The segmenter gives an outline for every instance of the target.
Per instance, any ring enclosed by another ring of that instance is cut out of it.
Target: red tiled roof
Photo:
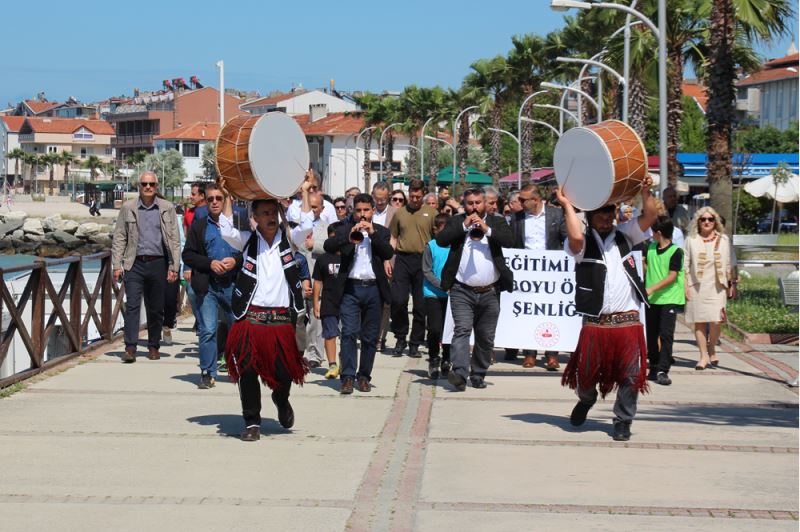
[[[29,107],[34,114],[39,114],[46,111],[61,105],[56,102],[43,101],[33,100],[26,100],[24,103]]]
[[[305,93],[305,91],[294,91],[296,92],[281,93],[271,96],[261,98],[244,103],[239,107],[243,108],[255,106],[270,105],[276,104],[280,102]]]
[[[22,116],[2,116],[1,118],[6,125],[7,129],[11,132],[18,133],[24,122],[26,117]]]
[[[744,78],[736,83],[738,87],[762,84],[768,82],[786,79],[798,79],[798,67],[790,67],[788,68],[774,68],[761,70]]]
[[[800,53],[794,53],[780,58],[772,59],[763,65],[767,68],[772,68],[782,66],[786,66],[797,65],[800,60]]]
[[[69,118],[53,118],[29,117],[24,120],[34,133],[54,133],[58,134],[73,133],[81,128],[85,128],[95,134],[100,135],[115,135],[115,132],[110,123],[104,120],[89,120]]]
[[[299,115],[293,117],[301,127],[306,135],[349,135],[357,133],[363,129],[365,124],[364,120],[360,114],[348,113],[329,113],[327,116],[314,122],[309,122],[309,114]]]
[[[215,122],[196,122],[175,129],[171,131],[155,136],[154,140],[174,140],[178,139],[183,140],[208,140],[215,141],[219,133],[220,129],[219,123]]]
[[[695,101],[704,113],[707,111],[707,104],[708,96],[706,87],[697,83],[687,82],[683,82],[682,89],[683,95],[690,97],[695,100]]]

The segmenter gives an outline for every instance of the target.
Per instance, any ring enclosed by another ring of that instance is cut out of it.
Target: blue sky
[[[46,0],[31,4],[17,0],[3,4],[4,36],[0,61],[0,105],[32,97],[41,90],[52,100],[62,100],[71,95],[85,102],[133,92],[134,86],[144,90],[159,89],[163,79],[197,75],[204,84],[217,86],[216,60],[225,59],[226,86],[266,93],[300,83],[309,88],[326,86],[332,77],[343,90],[400,90],[407,84],[458,86],[474,60],[508,52],[511,35],[531,32],[544,34],[562,25],[562,14],[550,11],[547,0],[442,1],[432,0],[405,0],[391,3],[371,0],[273,2],[246,0],[230,2],[149,0],[127,3],[88,1],[69,3]],[[783,56],[791,41],[788,37],[770,47],[759,46],[758,51],[767,57]],[[797,38],[797,19],[792,30]]]

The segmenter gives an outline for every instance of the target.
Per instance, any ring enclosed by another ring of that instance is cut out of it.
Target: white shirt
[[[684,248],[685,242],[685,237],[683,232],[680,227],[674,225],[673,232],[672,243],[681,248]]]
[[[525,242],[524,240],[525,249],[534,250],[542,250],[546,249],[546,225],[545,208],[543,208],[539,214],[526,213],[524,222],[525,224],[524,228]]]
[[[468,233],[468,228],[465,228],[465,243],[463,248],[458,270],[456,276],[456,280],[469,286],[476,287],[482,287],[494,284],[498,281],[499,275],[492,258],[488,238],[491,234],[491,227],[480,241],[472,240]]]
[[[634,289],[625,272],[619,249],[615,244],[615,231],[619,231],[627,237],[629,242],[632,247],[646,240],[652,236],[652,230],[642,231],[636,218],[619,225],[603,241],[597,232],[593,228],[590,235],[595,238],[602,253],[602,259],[607,269],[604,286],[603,299],[601,314],[606,314],[638,310],[640,305]],[[576,264],[582,263],[586,247],[585,240],[582,250],[577,254],[572,252],[569,247],[569,240],[566,240],[564,246],[565,251],[574,258]]]
[[[286,214],[288,221],[299,224],[301,216],[302,199],[294,199],[287,208]],[[334,206],[328,201],[323,199],[323,209],[320,215],[320,219],[324,221],[328,224],[334,223],[338,220]]]
[[[284,274],[280,254],[279,246],[282,236],[282,229],[279,228],[271,246],[267,242],[259,232],[258,237],[258,249],[256,257],[257,283],[251,304],[263,307],[288,307],[290,304],[289,287]],[[227,218],[224,214],[220,214],[219,220],[220,232],[223,239],[236,249],[243,250],[252,233],[251,231],[240,231],[234,227],[231,219]],[[309,213],[302,213],[299,225],[291,230],[291,241],[299,248],[303,243],[306,236],[312,229],[313,214]]]
[[[364,238],[359,244],[355,245],[354,256],[354,260],[347,278],[359,280],[372,280],[376,279],[372,264],[371,240],[366,232],[367,231],[363,231]]]
[[[376,209],[373,214],[372,222],[387,227],[386,220],[388,215],[389,207],[388,203],[383,212],[380,212]]]

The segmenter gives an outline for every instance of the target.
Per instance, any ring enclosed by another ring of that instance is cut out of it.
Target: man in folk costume
[[[252,204],[252,214],[256,224],[256,231],[240,231],[233,226],[231,201],[228,195],[219,222],[221,236],[235,248],[243,251],[243,263],[234,285],[231,306],[235,321],[229,332],[225,349],[229,376],[233,382],[238,382],[246,429],[241,436],[242,441],[255,441],[260,438],[261,410],[261,395],[259,379],[272,390],[272,399],[278,410],[278,420],[285,429],[294,425],[294,413],[288,399],[292,382],[302,385],[308,368],[298,348],[295,337],[296,320],[306,311],[294,253],[295,249],[301,245],[312,229],[312,215],[310,211],[309,190],[314,184],[313,175],[308,174],[301,188],[302,205],[299,225],[288,235],[281,228],[279,201],[273,199],[255,200]],[[224,178],[219,183],[224,189]]]
[[[583,315],[583,323],[577,346],[562,377],[562,384],[576,390],[579,399],[570,416],[572,426],[579,426],[583,424],[599,393],[603,398],[616,387],[617,395],[614,407],[614,441],[628,441],[631,435],[630,427],[636,413],[638,393],[647,391],[646,372],[647,352],[643,327],[638,316],[641,302],[648,303],[645,287],[637,271],[631,249],[648,238],[657,216],[656,204],[649,191],[653,179],[646,177],[642,186],[643,209],[641,215],[617,226],[613,225],[615,205],[608,205],[587,213],[588,227],[584,230],[573,207],[560,188],[555,193],[563,208],[567,229],[566,253],[574,257],[576,282],[575,301],[577,312]]]

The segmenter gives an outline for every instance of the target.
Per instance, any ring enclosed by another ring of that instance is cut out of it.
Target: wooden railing
[[[0,366],[9,354],[9,348],[17,334],[30,358],[30,368],[17,372],[0,380],[0,389],[41,372],[52,366],[117,338],[122,332],[114,332],[114,327],[123,308],[123,287],[113,282],[110,252],[106,251],[98,254],[45,261],[36,261],[31,265],[0,269],[0,310],[5,310],[10,316],[10,322],[0,337]],[[69,345],[67,352],[45,358],[48,341],[58,322],[61,324]],[[6,275],[21,272],[31,272],[17,302],[6,285]],[[83,270],[84,261],[100,261],[100,267],[94,288],[90,292]],[[57,291],[52,281],[49,269],[68,264],[61,287]],[[100,333],[100,340],[88,343],[90,321]],[[27,324],[24,318],[25,309],[30,304],[30,320]],[[52,307],[48,315],[46,308],[48,299]]]

